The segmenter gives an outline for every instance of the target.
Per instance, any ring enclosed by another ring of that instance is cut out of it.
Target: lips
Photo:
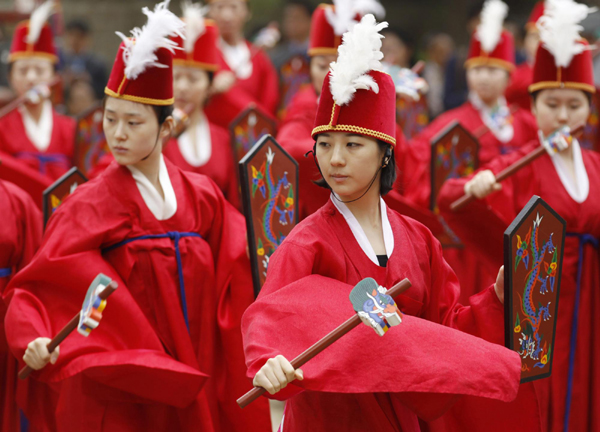
[[[128,151],[128,149],[124,147],[123,147],[118,146],[113,148],[113,152],[120,153],[124,153]]]

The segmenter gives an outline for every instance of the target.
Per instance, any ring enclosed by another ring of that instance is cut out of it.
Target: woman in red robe
[[[254,103],[271,115],[275,116],[279,101],[279,80],[277,72],[265,52],[245,39],[243,31],[246,23],[250,17],[250,9],[247,0],[209,0],[209,15],[215,22],[219,30],[220,37],[217,43],[218,48],[218,60],[221,71],[217,77],[217,88],[219,93],[213,97],[207,107],[207,114],[211,120],[223,127],[227,127],[243,109],[247,107],[248,103]]]
[[[550,431],[600,431],[600,417],[596,408],[600,395],[600,380],[596,372],[600,361],[596,338],[600,328],[596,317],[600,308],[598,289],[600,282],[600,256],[599,252],[600,222],[597,216],[600,211],[600,156],[595,152],[582,149],[577,140],[569,136],[569,128],[575,128],[587,120],[590,110],[589,102],[594,89],[591,55],[584,40],[569,38],[572,27],[556,24],[556,18],[576,11],[584,17],[588,7],[567,1],[562,7],[546,7],[542,36],[542,43],[537,53],[532,86],[533,107],[540,129],[541,141],[549,153],[537,159],[500,184],[495,182],[495,175],[516,160],[540,146],[540,139],[530,143],[517,154],[499,158],[491,162],[472,178],[449,181],[442,190],[440,205],[449,224],[469,241],[468,246],[487,256],[489,261],[500,262],[502,257],[487,252],[497,250],[502,244],[501,228],[494,236],[490,231],[472,235],[466,233],[477,227],[477,220],[491,222],[505,229],[533,194],[542,197],[567,223],[554,354],[551,376],[536,383]],[[449,204],[465,192],[469,192],[482,199],[454,214],[448,210]],[[565,52],[551,41],[563,41],[568,49],[565,61]],[[553,37],[545,40],[545,34]]]
[[[203,18],[200,5],[191,5],[184,3],[184,17],[186,24],[186,40],[177,37],[176,41],[180,49],[175,52],[173,71],[175,106],[183,110],[193,104],[193,109],[189,114],[189,123],[185,130],[179,137],[171,139],[163,151],[164,155],[179,168],[208,176],[217,184],[229,202],[240,209],[237,175],[235,170],[233,154],[231,148],[231,139],[228,131],[208,120],[204,110],[209,90],[214,74],[219,69],[216,43],[218,36],[218,31],[213,22]]]
[[[3,204],[2,217],[3,222],[0,228],[0,294],[2,294],[12,277],[29,263],[41,243],[42,231],[42,214],[29,195],[14,184],[0,180],[0,200]],[[3,383],[0,395],[0,429],[4,431],[19,431],[19,417],[17,404],[15,399],[17,387],[17,361],[10,351],[7,343],[4,322],[6,311],[6,305],[0,301],[0,374]]]
[[[45,95],[40,95],[32,98],[21,106],[0,119],[0,151],[7,153],[55,181],[71,167],[75,140],[75,121],[56,112]],[[55,76],[55,66],[58,60],[50,26],[45,22],[53,7],[53,2],[47,2],[32,13],[32,20],[19,24],[14,34],[9,57],[10,83],[17,96],[24,96],[37,85],[48,84]]]
[[[377,25],[372,15],[367,15],[346,36],[339,58],[325,79],[313,132],[317,143],[316,156],[323,173],[323,186],[331,190],[331,201],[297,226],[271,258],[266,282],[256,302],[249,307],[243,318],[243,329],[248,375],[277,399],[287,399],[282,431],[362,431],[367,430],[420,431],[417,416],[428,419],[437,417],[463,396],[480,397],[509,401],[516,398],[521,367],[517,354],[480,338],[499,343],[503,333],[502,281],[473,298],[468,308],[457,304],[458,282],[442,256],[440,244],[424,226],[387,208],[380,196],[390,190],[395,177],[393,150],[395,143],[395,87],[390,76],[377,70],[380,48],[379,32],[386,24]],[[294,370],[288,361],[355,313],[348,297],[353,286],[367,276],[388,288],[406,277],[413,286],[397,298],[399,308],[403,311],[402,322],[381,338],[364,326],[354,330],[314,358],[301,370]],[[361,63],[353,59],[353,52],[361,52]],[[535,423],[534,413],[521,417]],[[505,418],[501,424],[510,424],[515,419]]]
[[[166,9],[167,1],[147,13],[150,23],[121,44],[106,90],[104,131],[115,160],[102,175],[77,189],[52,216],[41,249],[29,266],[12,279],[5,296],[9,303],[6,319],[7,339],[13,353],[38,371],[20,384],[28,395],[18,401],[34,427],[43,431],[144,431],[148,430],[209,431],[268,430],[269,422],[267,403],[240,413],[234,397],[251,387],[245,378],[240,325],[242,312],[253,300],[243,218],[223,197],[217,186],[208,177],[180,170],[162,157],[160,142],[172,131],[172,54],[168,37],[180,32],[184,23]],[[80,307],[86,288],[98,273],[103,273],[119,283],[118,291],[111,296],[101,324],[88,339],[72,335],[50,356],[45,344]]]

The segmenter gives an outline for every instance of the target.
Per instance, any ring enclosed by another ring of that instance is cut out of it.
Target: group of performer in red
[[[465,66],[469,95],[466,103],[439,116],[415,137],[406,138],[397,121],[397,99],[417,94],[423,87],[416,71],[388,69],[381,53],[382,30],[388,26],[373,16],[382,9],[376,1],[338,0],[314,10],[308,51],[310,81],[296,93],[279,121],[276,141],[299,163],[298,223],[269,260],[266,282],[255,299],[237,174],[228,126],[249,105],[275,118],[279,107],[279,79],[266,54],[244,38],[243,29],[250,13],[248,0],[210,0],[208,6],[185,2],[181,19],[169,10],[169,0],[143,10],[148,22],[123,36],[105,89],[103,130],[110,153],[97,163],[92,179],[68,195],[43,229],[39,185],[53,182],[71,167],[74,152],[75,120],[57,113],[38,85],[55,81],[57,54],[48,20],[55,4],[49,0],[16,28],[9,56],[11,86],[24,103],[0,119],[0,184],[5,223],[0,230],[0,376],[0,429],[40,431],[268,431],[271,427],[268,399],[263,397],[241,410],[235,400],[254,386],[265,388],[268,398],[286,401],[280,431],[564,431],[600,431],[600,378],[596,372],[600,354],[595,347],[595,312],[600,311],[599,202],[594,196],[600,184],[600,155],[579,145],[576,132],[587,123],[595,93],[590,45],[580,37],[580,23],[594,9],[570,0],[548,0],[535,6],[527,30],[532,58],[517,68],[512,35],[502,27],[509,8],[500,0],[485,1]],[[521,357],[504,346],[504,284],[501,234],[534,194],[542,198],[567,221],[567,230],[551,377],[521,384]],[[298,370],[290,360],[346,319],[352,311],[348,296],[353,287],[368,276],[387,289],[407,277],[413,286],[395,299],[403,320],[381,339],[363,324]],[[466,177],[447,180],[436,201],[445,225],[462,240],[462,248],[444,247],[419,216],[431,212],[431,142],[455,120],[478,140],[480,169]],[[51,353],[47,343],[79,309],[87,287],[100,272],[117,282],[120,288],[110,297],[100,325],[88,338],[70,337]],[[546,153],[505,181],[497,182],[497,173],[542,145]],[[174,108],[187,111],[186,128],[175,138]],[[451,204],[466,192],[477,199],[460,211],[452,211]],[[28,379],[16,379],[24,364],[35,370]]]

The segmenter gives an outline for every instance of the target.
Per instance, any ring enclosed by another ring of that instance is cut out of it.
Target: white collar
[[[162,154],[160,155],[159,177],[159,181],[164,193],[164,200],[156,188],[151,183],[147,177],[137,168],[127,165],[135,181],[139,191],[147,206],[154,216],[159,220],[166,220],[173,216],[177,210],[177,202],[173,187]]]
[[[199,124],[195,127],[186,129],[179,137],[177,141],[180,152],[188,164],[194,167],[199,167],[204,165],[210,160],[212,151],[211,138],[209,124],[204,113],[200,113],[201,117]],[[195,146],[194,146],[191,134],[195,132]]]
[[[219,47],[223,54],[227,64],[235,74],[238,79],[247,79],[252,75],[253,69],[251,58],[251,53],[246,41],[243,40],[235,45],[228,45],[221,37],[219,40]]]
[[[48,148],[51,141],[53,125],[52,106],[51,102],[47,100],[42,102],[42,110],[39,122],[35,121],[23,105],[18,108],[21,115],[27,136],[39,152],[45,152]]]
[[[512,122],[508,121],[511,116],[507,102],[504,96],[498,98],[497,106],[496,119],[500,119],[502,121],[494,121],[492,114],[493,109],[488,107],[475,92],[471,91],[468,96],[470,102],[476,109],[478,111],[483,122],[490,130],[494,134],[497,139],[503,143],[507,143],[513,139],[514,135],[514,130]]]
[[[348,207],[343,203],[334,198],[332,193],[330,199],[334,205],[342,215],[350,228],[356,240],[365,254],[374,264],[379,265],[379,262],[376,254],[363,229]],[[380,196],[380,207],[385,248],[388,258],[392,255],[394,247],[394,239],[392,229],[387,214],[387,209],[384,201]]]
[[[584,162],[583,161],[582,152],[577,139],[573,139],[572,146],[574,168],[575,174],[575,178],[572,177],[567,168],[565,163],[559,154],[552,154],[551,159],[562,183],[567,192],[574,201],[578,203],[582,203],[587,199],[589,192],[589,180]]]

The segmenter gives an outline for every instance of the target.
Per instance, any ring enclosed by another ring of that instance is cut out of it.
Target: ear
[[[173,117],[169,116],[161,126],[159,133],[161,139],[165,139],[169,137],[172,133],[174,131],[175,125],[175,121]]]

